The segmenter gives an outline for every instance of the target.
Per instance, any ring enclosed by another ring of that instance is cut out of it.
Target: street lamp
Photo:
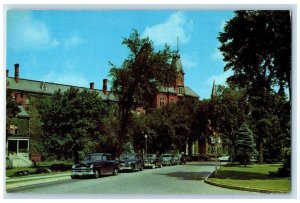
[[[147,155],[147,134],[145,134],[145,155]]]
[[[215,154],[215,175],[217,175],[217,171],[218,167],[217,167],[218,165],[217,160],[218,146],[221,142],[221,141],[220,137],[216,137],[216,138],[211,136],[211,143],[213,146],[213,147]]]

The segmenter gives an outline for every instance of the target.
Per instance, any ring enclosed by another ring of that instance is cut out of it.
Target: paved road
[[[186,165],[181,165],[152,169],[144,169],[144,171],[130,173],[120,173],[116,176],[108,176],[97,179],[69,179],[57,182],[40,184],[41,185],[29,186],[9,190],[6,192],[26,195],[23,193],[32,194],[49,194],[47,195],[56,194],[72,195],[83,194],[93,194],[116,195],[126,196],[127,195],[147,195],[151,197],[153,195],[197,195],[251,195],[258,194],[244,191],[233,190],[212,186],[204,183],[204,179],[214,170],[214,164],[196,162],[194,163],[189,163]]]

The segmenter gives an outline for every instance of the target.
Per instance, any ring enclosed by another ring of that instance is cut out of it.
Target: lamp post
[[[145,155],[147,155],[147,134],[145,134]]]

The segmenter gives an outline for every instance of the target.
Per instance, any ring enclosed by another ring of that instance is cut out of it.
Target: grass
[[[281,165],[279,164],[253,164],[255,165],[250,165],[246,167],[242,166],[223,166],[220,171],[219,169],[216,175],[210,176],[208,180],[215,183],[231,186],[256,189],[265,190],[272,192],[283,192],[285,193],[290,192],[291,186],[291,182],[290,177],[269,177],[269,171],[276,172]]]
[[[34,167],[19,167],[21,168],[6,169],[6,176],[9,177],[15,177],[15,172],[26,170],[28,170],[30,174],[31,173],[35,172],[36,168]],[[51,167],[51,165],[54,164],[60,164],[62,163],[67,164],[71,164],[71,162],[67,162],[57,161],[48,162],[44,161],[46,162],[37,162],[37,168],[42,167],[52,168]],[[44,176],[48,174],[58,174],[67,172],[71,172],[69,171],[64,171],[60,172],[55,172],[43,174],[37,174],[22,176],[18,176],[21,177],[40,176]]]

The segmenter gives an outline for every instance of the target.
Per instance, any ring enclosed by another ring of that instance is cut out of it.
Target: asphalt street
[[[120,173],[116,176],[107,176],[96,179],[69,179],[48,183],[43,183],[35,185],[17,188],[7,190],[8,195],[15,195],[15,197],[25,197],[29,194],[31,198],[35,195],[48,195],[49,198],[52,195],[65,195],[67,196],[86,195],[94,197],[90,195],[114,195],[114,197],[120,197],[136,195],[152,196],[167,197],[174,195],[178,195],[188,197],[200,197],[206,197],[202,195],[232,195],[242,197],[245,195],[248,197],[252,195],[257,195],[257,193],[221,188],[204,183],[204,179],[215,169],[214,163],[206,163],[194,162],[186,165],[166,166],[162,168],[150,169],[144,169],[144,171],[130,172],[124,172]]]

